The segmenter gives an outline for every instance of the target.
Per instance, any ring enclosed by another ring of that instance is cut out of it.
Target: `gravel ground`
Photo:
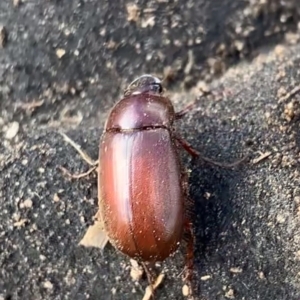
[[[58,131],[63,130],[96,160],[99,138],[109,109],[118,100],[125,85],[137,76],[145,72],[164,77],[169,94],[178,110],[191,101],[209,84],[212,94],[200,99],[198,108],[178,123],[178,132],[205,155],[221,162],[231,162],[249,154],[248,162],[233,170],[193,162],[183,154],[183,158],[190,171],[190,193],[195,202],[194,230],[196,234],[194,287],[197,299],[225,299],[300,300],[300,225],[299,150],[300,145],[299,122],[300,41],[298,32],[300,11],[297,1],[198,1],[139,1],[134,5],[128,2],[83,1],[6,1],[0,1],[0,208],[0,299],[141,299],[147,282],[134,283],[129,276],[130,261],[109,246],[102,252],[98,249],[77,246],[97,210],[96,177],[92,175],[80,180],[69,180],[57,167],[62,166],[77,174],[89,168],[70,145],[66,144]],[[180,273],[183,267],[184,247],[162,264],[167,276],[157,294],[157,299],[183,299]]]

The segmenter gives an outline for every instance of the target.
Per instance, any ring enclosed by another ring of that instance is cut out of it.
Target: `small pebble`
[[[234,299],[235,298],[234,294],[234,290],[233,289],[229,289],[225,294],[225,297],[230,299]]]
[[[182,288],[182,292],[183,296],[187,297],[188,296],[190,295],[190,287],[189,289],[188,285],[184,285]]]
[[[281,224],[285,222],[285,217],[283,215],[279,214],[278,214],[276,218],[277,222]]]
[[[32,200],[30,199],[26,199],[25,201],[20,204],[20,208],[31,208],[33,204]]]
[[[19,6],[21,1],[19,0],[13,0],[13,5],[14,7],[18,7]]]
[[[52,290],[53,288],[53,284],[48,280],[43,283],[44,288],[49,289],[47,290]]]
[[[204,281],[211,279],[211,275],[205,275],[200,278],[203,282]]]
[[[9,124],[5,134],[5,139],[10,140],[14,138],[17,134],[19,130],[19,123],[17,122],[13,122]]]
[[[230,267],[230,272],[235,273],[242,273],[242,269],[238,267],[232,267],[231,269]]]
[[[56,52],[57,57],[60,59],[66,54],[66,50],[62,49],[57,49]]]
[[[60,199],[57,193],[55,193],[53,197],[53,201],[55,202],[59,202],[60,200]]]

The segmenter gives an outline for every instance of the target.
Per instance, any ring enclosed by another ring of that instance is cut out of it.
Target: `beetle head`
[[[150,93],[160,95],[163,91],[163,90],[161,82],[158,78],[148,74],[146,74],[137,78],[133,81],[132,81],[124,92],[125,97],[126,96],[135,95],[143,93]]]

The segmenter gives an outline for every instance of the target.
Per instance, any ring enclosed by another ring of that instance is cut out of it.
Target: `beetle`
[[[187,175],[180,158],[181,147],[194,157],[221,167],[233,167],[244,161],[247,156],[231,164],[219,163],[204,157],[176,133],[175,122],[196,106],[197,100],[177,113],[170,99],[164,96],[162,84],[159,79],[151,75],[145,74],[134,80],[124,92],[124,97],[113,106],[106,121],[104,130],[100,142],[98,162],[94,162],[72,141],[65,134],[61,133],[65,138],[93,168],[88,172],[75,176],[71,175],[64,168],[60,168],[73,178],[80,178],[86,176],[98,166],[98,189],[99,211],[96,216],[101,220],[103,228],[111,244],[122,253],[142,263],[147,274],[150,285],[152,281],[151,275],[144,262],[152,264],[159,261],[163,261],[177,250],[183,239],[187,242],[186,265],[184,279],[190,283],[192,273],[194,238],[190,216],[188,212],[193,202],[189,197]]]
[[[124,254],[139,261],[153,263],[164,260],[176,251],[182,240],[184,231],[188,233],[188,246],[187,264],[191,269],[193,246],[193,239],[191,223],[187,215],[188,195],[187,177],[180,159],[179,149],[182,145],[193,157],[199,154],[177,135],[174,125],[175,120],[183,117],[192,105],[177,114],[170,99],[164,96],[161,81],[156,77],[147,74],[139,77],[131,83],[124,93],[124,97],[114,105],[108,117],[100,143],[99,153],[98,186],[99,212],[110,243]]]

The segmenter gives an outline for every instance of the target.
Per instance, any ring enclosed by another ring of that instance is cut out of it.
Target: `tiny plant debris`
[[[130,21],[137,22],[139,19],[140,14],[140,10],[138,6],[134,3],[128,3],[126,6],[128,16],[127,17],[127,21],[130,22]]]
[[[254,159],[253,159],[252,163],[253,165],[257,164],[262,161],[269,157],[272,153],[271,152],[267,152],[263,153],[260,152],[260,156]]]
[[[18,7],[20,5],[21,1],[22,0],[13,0],[13,5],[14,7]]]
[[[20,103],[15,106],[19,108],[20,108],[26,111],[32,111],[41,106],[44,104],[44,100],[39,100],[41,101],[35,101],[28,103]]]
[[[93,247],[100,248],[102,251],[108,243],[108,239],[107,235],[103,229],[103,226],[101,221],[95,221],[95,223],[89,227],[81,241],[80,240],[79,245],[86,247]]]
[[[5,27],[0,25],[0,49],[5,47],[7,42],[7,38],[8,36],[7,31]]]
[[[13,224],[14,226],[15,227],[19,229],[19,228],[24,227],[28,220],[29,219],[20,219],[20,220],[16,222]]]
[[[278,101],[280,102],[278,103],[284,102],[288,100],[300,92],[300,85],[298,86],[297,86],[294,88],[284,96],[280,97]]]
[[[130,274],[133,281],[139,281],[142,277],[144,273],[144,269],[140,266],[139,265],[137,261],[133,259],[130,259],[131,266],[131,270]]]

